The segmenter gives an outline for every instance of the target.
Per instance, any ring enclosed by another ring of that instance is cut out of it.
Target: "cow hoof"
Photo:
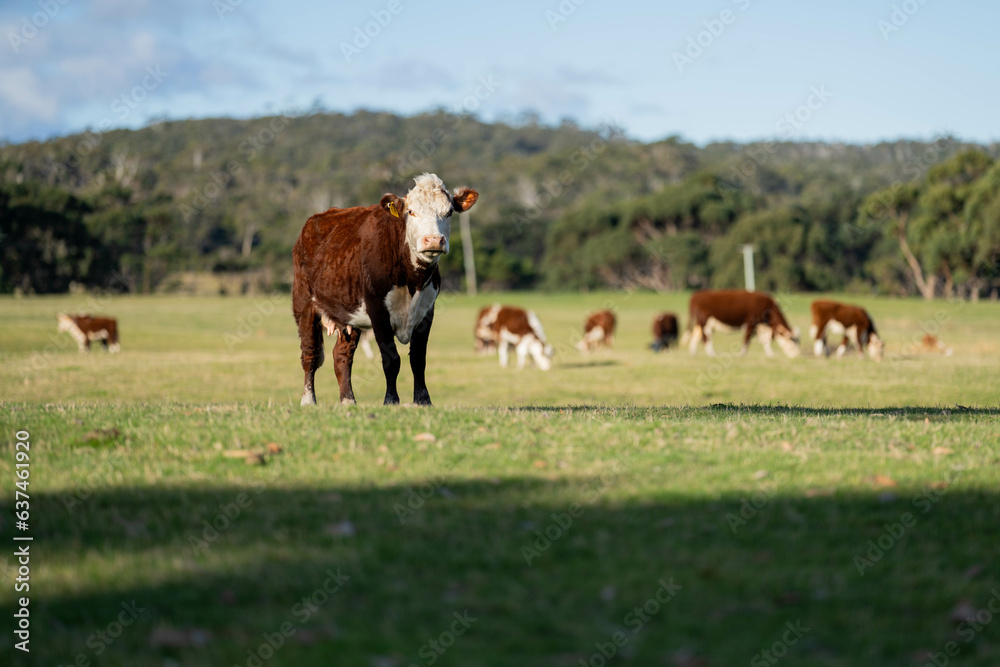
[[[314,393],[304,393],[301,399],[300,406],[316,405],[316,401]]]
[[[384,400],[383,405],[399,405],[399,400],[398,396],[391,396],[387,395]]]
[[[352,405],[356,405],[356,402],[354,398],[342,398],[340,402],[341,402],[341,405],[348,406]]]

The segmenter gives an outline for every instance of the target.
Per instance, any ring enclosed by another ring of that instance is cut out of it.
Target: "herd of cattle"
[[[715,356],[712,336],[715,331],[741,331],[743,336],[742,353],[746,353],[751,338],[755,335],[761,340],[767,356],[773,356],[772,341],[776,343],[792,359],[800,354],[798,329],[791,327],[774,299],[767,294],[740,290],[701,290],[691,297],[689,308],[689,326],[683,337],[692,355],[696,354],[699,343],[704,344],[707,355]],[[516,350],[519,368],[523,368],[530,357],[542,371],[551,368],[552,347],[547,341],[541,323],[533,311],[497,304],[480,309],[474,329],[476,351],[481,353],[498,352],[501,366],[507,367],[510,349]],[[882,360],[884,345],[869,314],[859,307],[827,300],[816,300],[811,305],[812,321],[810,332],[815,356],[829,356],[832,352],[827,338],[840,336],[835,355],[842,356],[852,347],[876,360]],[[589,315],[585,321],[582,336],[576,347],[582,353],[601,347],[611,347],[617,324],[615,314],[609,310],[600,310]],[[677,314],[666,312],[657,315],[653,320],[651,349],[657,352],[668,348],[680,339]]]
[[[376,205],[343,209],[333,208],[308,218],[293,249],[292,311],[297,324],[304,377],[301,405],[315,404],[314,375],[325,359],[324,334],[333,337],[332,356],[342,404],[355,403],[351,380],[355,352],[359,345],[367,356],[374,357],[370,338],[378,345],[386,384],[384,404],[399,403],[396,384],[401,362],[394,340],[409,345],[409,361],[414,378],[413,403],[431,404],[425,381],[426,350],[441,282],[438,260],[449,251],[451,215],[471,209],[480,195],[468,186],[449,192],[437,175],[425,173],[415,178],[415,186],[403,197],[386,193]],[[691,355],[702,342],[708,355],[715,355],[712,338],[715,331],[743,330],[743,353],[754,335],[759,336],[769,357],[773,355],[772,340],[791,358],[799,354],[799,330],[792,328],[773,299],[764,293],[735,290],[703,290],[691,296],[687,337]],[[511,306],[493,305],[481,309],[475,327],[476,348],[481,352],[497,351],[502,366],[507,366],[512,349],[522,369],[530,358],[539,369],[548,370],[554,353],[534,312]],[[884,346],[868,313],[859,307],[828,301],[813,302],[811,334],[815,355],[830,355],[827,337],[842,336],[835,353],[841,357],[851,346],[880,360]],[[92,340],[100,340],[109,351],[119,351],[117,323],[111,318],[59,315],[59,330],[69,332],[86,352]],[[604,310],[588,316],[578,348],[583,352],[612,344],[616,325],[614,313]],[[678,340],[679,329],[676,314],[664,313],[654,318],[652,350],[663,351]]]

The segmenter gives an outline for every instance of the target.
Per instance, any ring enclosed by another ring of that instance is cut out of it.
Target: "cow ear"
[[[380,201],[380,205],[392,215],[397,218],[401,216],[405,208],[404,200],[402,198],[390,193],[386,193]]]
[[[479,196],[477,191],[467,187],[461,187],[454,193],[454,205],[456,210],[460,212],[468,211],[476,202]]]

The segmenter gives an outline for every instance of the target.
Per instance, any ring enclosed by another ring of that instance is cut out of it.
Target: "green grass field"
[[[354,372],[358,406],[340,407],[331,366],[317,373],[317,408],[299,408],[302,376],[288,298],[114,298],[89,306],[87,297],[0,299],[0,486],[3,490],[0,664],[221,666],[602,665],[1000,665],[1000,446],[1000,341],[995,332],[998,306],[862,298],[887,342],[886,361],[766,358],[756,341],[746,357],[734,357],[738,335],[718,335],[716,360],[675,350],[657,355],[648,350],[652,315],[665,309],[685,314],[687,295],[609,294],[521,295],[440,298],[429,350],[428,385],[436,408],[382,407],[381,364],[359,355]],[[500,369],[495,358],[474,355],[471,334],[475,311],[496,299],[536,309],[557,352],[552,371]],[[88,309],[118,317],[123,353],[79,355],[68,335],[55,335],[56,313]],[[15,651],[12,615],[17,608],[15,534],[30,535],[31,654]],[[620,317],[615,349],[583,356],[572,349],[587,311],[612,306]],[[30,529],[21,533],[14,524],[15,432],[30,432]],[[956,351],[950,356],[916,354],[912,344],[929,328]],[[790,320],[807,332],[809,296],[781,299]],[[404,358],[399,395],[407,401],[412,387]]]

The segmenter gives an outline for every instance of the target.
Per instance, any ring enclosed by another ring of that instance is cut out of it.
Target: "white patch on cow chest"
[[[370,329],[372,325],[364,303],[362,300],[357,309],[351,313],[348,322],[349,325],[360,328]]]
[[[385,296],[385,304],[390,317],[390,322],[396,337],[403,344],[409,343],[414,327],[422,321],[434,303],[439,290],[428,284],[422,289],[416,291],[411,296],[406,286],[395,287]]]

